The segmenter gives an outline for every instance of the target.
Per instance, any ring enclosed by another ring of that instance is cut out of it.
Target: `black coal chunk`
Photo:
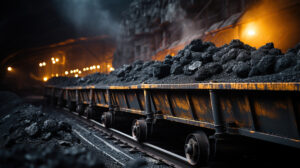
[[[39,128],[37,123],[35,123],[37,122],[33,123],[29,126],[25,128],[25,132],[30,136],[36,136],[39,132]]]
[[[236,59],[238,61],[243,61],[244,62],[250,60],[251,58],[250,52],[249,52],[245,50],[241,51],[238,55]]]
[[[263,50],[261,51],[265,50],[269,50],[274,48],[274,44],[272,43],[268,43],[266,44],[263,46],[262,46],[257,50]]]
[[[264,55],[265,57],[265,53],[261,51],[257,50],[252,52],[251,53],[251,59],[250,63],[251,61],[251,66],[255,66],[261,59]]]
[[[225,53],[221,59],[222,64],[223,63],[227,63],[225,62],[235,59],[237,57],[238,51],[238,50],[234,48],[232,49],[226,54]]]
[[[51,119],[47,119],[49,120],[45,120],[43,124],[43,131],[51,132],[55,132],[58,131],[59,127],[58,128],[58,124],[55,120]]]
[[[192,54],[192,59],[195,61],[201,61],[202,59],[202,53],[200,52],[191,52]]]
[[[276,57],[272,55],[266,55],[268,56],[264,56],[258,63],[258,64],[253,67],[250,72],[249,75],[250,76],[263,75],[272,73],[275,70],[273,69],[276,61]]]
[[[182,65],[186,65],[190,63],[192,60],[192,54],[190,50],[187,49],[185,50],[184,51],[181,58],[179,59],[181,60],[179,60]]]
[[[183,70],[185,75],[190,75],[194,74],[194,72],[200,68],[202,64],[202,62],[200,61],[194,61],[196,62],[192,62],[191,64],[185,66]]]
[[[281,55],[282,54],[281,50],[276,48],[273,48],[269,50],[268,53],[268,54],[273,55]]]
[[[157,62],[159,63],[154,64],[153,67],[154,67],[153,70],[153,76],[159,79],[160,79],[169,75],[170,73],[170,65],[165,64],[161,63]]]
[[[222,71],[223,70],[221,65],[217,63],[209,63],[205,65],[199,69],[196,73],[195,80],[199,81],[204,80],[214,75],[221,73]]]
[[[230,42],[229,47],[232,48],[238,48],[243,49],[244,47],[244,43],[237,39],[234,39]]]
[[[214,53],[212,57],[213,61],[217,62],[221,60],[222,56],[226,54],[230,49],[227,47],[226,47],[221,50],[215,53]]]
[[[172,65],[173,62],[172,57],[171,55],[167,55],[165,58],[165,59],[163,63],[165,64]]]
[[[207,52],[206,52],[201,55],[201,59],[202,63],[205,63],[203,64],[210,62],[212,62],[213,61],[212,56],[213,55]]]
[[[190,45],[190,50],[192,51],[199,52],[203,51],[204,47],[202,44],[203,44],[203,43],[201,39],[196,39],[198,40],[194,40],[190,43],[189,47]]]
[[[285,69],[291,66],[296,64],[297,63],[296,56],[296,55],[292,53],[288,53],[284,55],[283,56],[282,54],[276,62],[274,67],[274,71],[277,72],[283,71]]]
[[[131,71],[132,67],[131,65],[123,65],[123,67],[118,70],[117,71],[116,73],[117,77],[124,77],[126,73],[129,73]]]
[[[183,65],[182,64],[178,62],[174,62],[171,67],[170,72],[171,74],[176,75],[183,73]]]
[[[61,121],[60,122],[59,120],[58,125],[59,130],[62,130],[67,132],[71,132],[72,130],[72,126],[68,123]]]
[[[234,66],[233,67],[232,69],[235,74],[239,77],[241,78],[245,78],[249,76],[248,75],[250,71],[251,67],[250,69],[250,65],[244,62],[237,62],[239,63]]]

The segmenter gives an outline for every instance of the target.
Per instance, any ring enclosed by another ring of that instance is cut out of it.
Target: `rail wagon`
[[[211,146],[214,146],[208,138],[212,136],[215,142],[229,136],[238,135],[276,143],[300,149],[300,83],[195,83],[193,84],[147,84],[124,86],[96,86],[74,87],[63,87],[47,86],[45,89],[45,98],[50,102],[61,106],[65,106],[72,111],[76,111],[81,115],[86,114],[87,118],[97,118],[107,127],[114,127],[122,122],[126,122],[131,125],[132,136],[139,142],[147,141],[155,131],[153,125],[157,124],[157,120],[166,120],[196,127],[197,131],[190,132],[185,141],[184,152],[186,157],[190,164],[195,166],[207,164],[209,156],[213,153]],[[136,116],[127,120],[118,120],[118,118],[125,114],[132,114]]]

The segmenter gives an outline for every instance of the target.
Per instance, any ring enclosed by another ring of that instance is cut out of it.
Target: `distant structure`
[[[280,29],[280,32],[272,32],[273,34],[266,37],[271,37],[254,43],[253,40],[244,37],[243,32],[247,27],[246,23],[250,22],[248,18],[243,20],[243,16],[250,10],[257,9],[266,2],[270,6],[280,6],[274,13],[282,16],[286,9],[289,11],[295,10],[296,15],[299,16],[297,8],[299,5],[299,0],[276,0],[272,1],[264,0],[134,0],[128,9],[123,14],[122,24],[123,30],[118,40],[118,45],[113,58],[113,66],[118,67],[124,64],[132,63],[136,60],[162,60],[166,54],[175,55],[178,50],[183,48],[185,44],[196,38],[201,38],[206,41],[211,41],[220,46],[231,41],[231,39],[238,38],[254,46],[262,45],[270,40],[275,41],[276,38],[281,38],[274,35],[287,30]],[[269,14],[264,14],[254,17],[260,23],[264,23],[270,21]],[[289,43],[281,44],[279,41],[279,46],[275,43],[276,47],[288,48],[299,39],[295,39]],[[249,35],[263,36],[251,29]],[[274,27],[277,23],[269,23]],[[273,14],[272,17],[279,18]],[[292,37],[284,37],[289,39]],[[287,19],[283,19],[285,22]]]
[[[114,66],[118,66],[138,60],[149,60],[160,51],[165,49],[176,41],[181,40],[188,30],[194,31],[195,35],[200,27],[201,29],[208,27],[215,22],[225,19],[232,15],[237,13],[240,14],[245,8],[247,4],[254,1],[238,0],[173,0],[134,0],[131,4],[128,10],[124,12],[122,21],[123,31],[121,36],[119,39],[119,46],[115,54],[113,62]]]

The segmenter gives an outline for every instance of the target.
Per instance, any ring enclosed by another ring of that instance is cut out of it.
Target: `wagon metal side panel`
[[[79,91],[78,89],[78,94],[79,102],[81,102],[85,104],[89,104],[90,100],[90,95],[89,97],[90,91],[87,89],[80,89]]]
[[[255,138],[300,148],[300,87],[299,83],[206,83],[202,84],[177,84],[173,85],[163,84],[148,84],[143,87],[151,92],[157,110],[161,112],[165,119],[202,127],[211,128],[216,128],[221,123],[225,133],[242,135]],[[217,111],[213,110],[212,104],[217,105]],[[217,119],[222,121],[217,124],[215,123]]]
[[[95,102],[96,105],[100,107],[104,107],[108,108],[108,97],[106,93],[106,90],[104,89],[95,89],[93,95],[94,98],[93,98]]]
[[[164,118],[170,120],[174,121],[203,127],[212,128],[214,127],[214,122],[212,114],[212,110],[210,100],[209,91],[194,90],[196,91],[186,90],[150,90],[153,101],[155,107],[157,111],[161,112]]]
[[[128,112],[137,114],[142,115],[144,114],[144,106],[145,102],[144,97],[143,90],[137,89],[132,90],[128,89],[112,89],[109,91],[111,91],[113,102],[114,105],[117,106],[118,110]]]
[[[72,90],[68,90],[68,99],[73,102],[76,102],[76,90],[74,89]]]

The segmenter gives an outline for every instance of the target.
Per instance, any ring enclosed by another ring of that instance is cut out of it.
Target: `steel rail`
[[[136,150],[142,153],[144,153],[155,159],[168,165],[176,168],[191,167],[186,158],[177,154],[173,153],[162,148],[146,142],[142,143],[137,142],[133,137],[129,135],[115,129],[111,128],[107,128],[103,125],[97,121],[90,119],[92,120],[90,120],[83,116],[80,116],[73,112],[71,113],[66,111],[66,109],[57,109],[62,111],[66,114],[81,121],[88,125],[105,134],[108,135],[113,138],[120,141],[124,144],[126,144]]]

